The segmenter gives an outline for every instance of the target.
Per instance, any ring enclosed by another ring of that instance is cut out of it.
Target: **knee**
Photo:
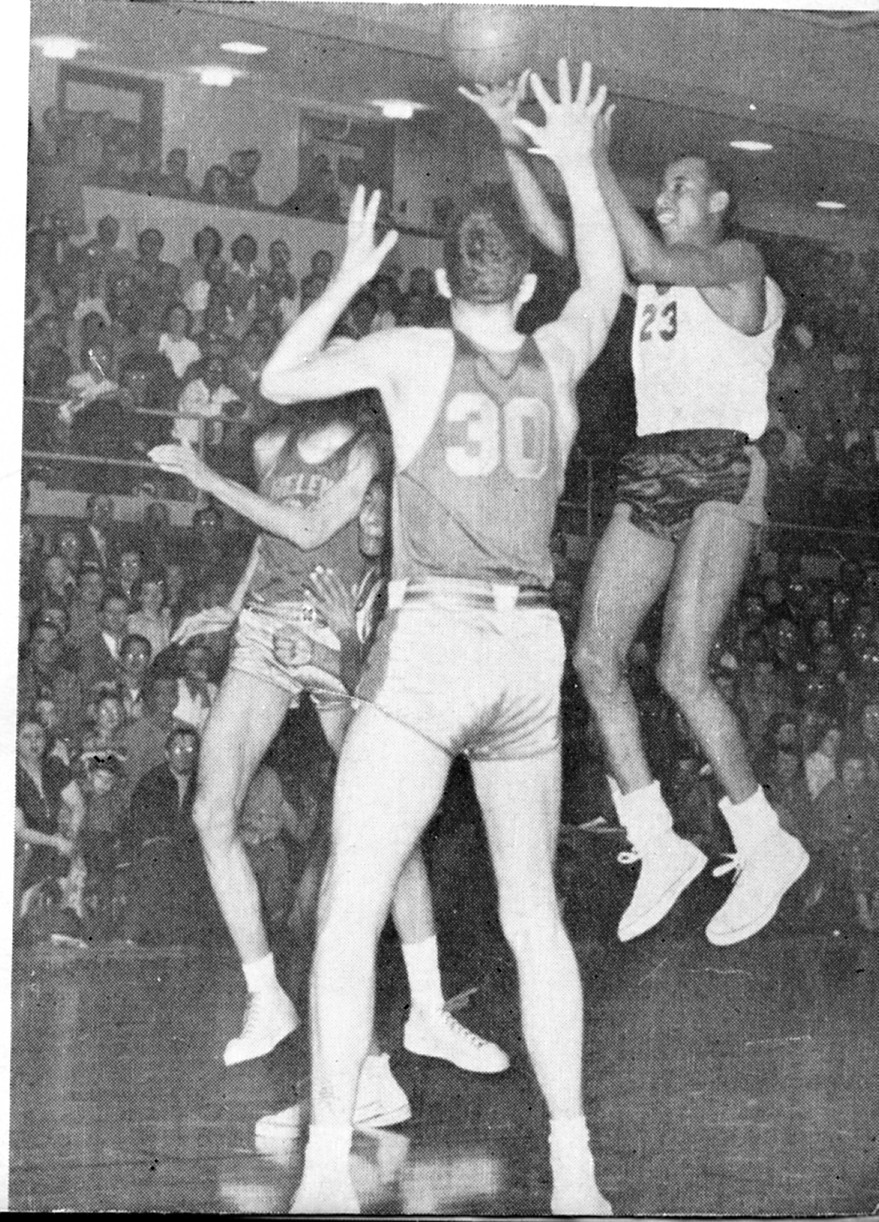
[[[573,653],[573,663],[589,705],[599,706],[613,699],[623,680],[623,670],[622,661],[613,647],[601,641],[590,633],[576,641]]]
[[[525,955],[539,947],[542,954],[548,941],[554,938],[561,929],[561,919],[555,897],[548,897],[538,902],[529,902],[522,894],[501,899],[499,906],[499,918],[502,932],[515,957]]]
[[[683,654],[672,650],[663,653],[657,666],[657,677],[661,687],[677,706],[684,710],[691,707],[701,699],[710,683],[706,668],[702,665]]]
[[[208,854],[222,852],[231,846],[236,836],[237,817],[234,805],[228,797],[206,793],[197,794],[193,808],[193,822],[200,839],[203,851]]]

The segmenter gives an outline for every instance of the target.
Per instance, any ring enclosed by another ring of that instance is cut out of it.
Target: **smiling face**
[[[665,172],[662,187],[654,204],[654,213],[664,241],[669,245],[694,243],[701,245],[715,238],[729,203],[729,196],[714,185],[708,164],[701,157],[685,157],[671,163]]]

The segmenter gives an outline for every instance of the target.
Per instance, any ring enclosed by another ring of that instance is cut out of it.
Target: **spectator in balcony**
[[[192,198],[195,193],[193,185],[187,175],[188,165],[188,154],[184,148],[174,148],[168,151],[165,162],[165,172],[160,181],[161,192],[170,198],[187,199]]]
[[[62,634],[56,626],[38,621],[31,634],[26,655],[18,673],[18,708],[24,710],[33,709],[37,698],[45,694],[54,699],[59,714],[61,731],[65,736],[76,737],[80,732],[84,709],[83,690],[79,677],[61,665],[65,647]]]
[[[206,438],[208,446],[217,446],[222,442],[223,426],[218,418],[238,402],[238,397],[228,384],[226,361],[221,356],[214,355],[191,367],[190,372],[193,376],[184,388],[178,401],[177,409],[179,417],[173,425],[172,436],[178,441],[198,444],[202,421],[207,421]]]
[[[182,382],[190,366],[201,358],[201,351],[191,336],[193,325],[192,313],[182,301],[175,301],[166,309],[158,344],[158,351],[167,357],[171,364],[176,378]]]
[[[94,180],[107,189],[129,191],[134,188],[136,168],[132,166],[130,157],[116,136],[104,140],[102,161],[94,176]]]
[[[155,657],[170,646],[171,620],[170,613],[164,605],[164,578],[160,571],[148,572],[143,577],[141,584],[138,610],[128,616],[128,633],[140,636],[147,640],[151,648],[151,657]]]
[[[74,136],[74,155],[76,164],[84,170],[88,178],[92,178],[99,172],[103,157],[103,141],[98,132],[97,114],[85,111],[80,113]]]
[[[68,638],[71,647],[79,652],[90,642],[94,641],[101,631],[100,609],[106,588],[103,573],[98,563],[93,560],[84,560],[80,567],[75,594],[70,605],[70,627]]]
[[[208,263],[212,260],[221,258],[223,243],[222,237],[213,226],[205,226],[195,234],[193,241],[193,254],[184,259],[180,268],[180,289],[184,298],[190,287],[198,281],[207,279],[206,270]]]
[[[215,164],[210,167],[204,177],[200,198],[205,202],[215,204],[229,204],[233,202],[230,194],[232,182],[230,173],[226,166]]]
[[[76,145],[73,135],[63,134],[58,141],[56,154],[43,166],[43,207],[47,215],[56,215],[62,218],[70,233],[82,235],[86,230],[83,188],[90,175],[76,162]]]
[[[204,645],[196,637],[183,647],[182,656],[183,673],[178,680],[178,699],[173,714],[177,721],[192,727],[201,735],[217,693],[217,685],[209,681],[209,654]]]
[[[228,169],[230,177],[229,191],[230,201],[239,207],[256,208],[259,202],[257,189],[254,180],[261,163],[261,155],[256,148],[232,152],[228,159]]]
[[[121,646],[127,631],[128,602],[120,591],[111,589],[103,597],[100,612],[100,630],[97,635],[84,643],[80,657],[80,673],[84,687],[89,690],[97,683],[105,682],[114,684],[118,681]]]
[[[341,217],[341,206],[339,193],[329,160],[324,154],[313,158],[310,166],[300,180],[299,184],[292,194],[281,204],[281,209],[299,216],[328,221],[338,221]]]

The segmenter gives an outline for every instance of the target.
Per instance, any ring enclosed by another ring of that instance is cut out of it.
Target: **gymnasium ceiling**
[[[533,47],[535,65],[546,71],[561,51],[595,60],[597,79],[607,81],[619,100],[615,156],[624,173],[654,175],[670,157],[688,148],[726,156],[744,190],[810,207],[819,199],[842,199],[854,213],[875,213],[879,173],[879,0],[866,12],[831,12],[547,6],[541,11]],[[196,0],[32,0],[32,36],[67,34],[92,44],[77,56],[77,63],[161,73],[181,72],[198,63],[231,63],[290,86],[299,95],[359,106],[376,97],[407,97],[448,113],[458,106],[451,69],[441,55],[445,5],[297,2],[217,3]],[[236,40],[257,42],[270,48],[263,56],[245,58],[218,50],[221,43]],[[729,139],[763,139],[775,146],[770,154],[733,153]]]

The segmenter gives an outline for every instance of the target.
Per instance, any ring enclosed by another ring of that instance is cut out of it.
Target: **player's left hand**
[[[567,60],[563,58],[558,63],[558,80],[559,102],[553,101],[537,73],[531,73],[532,89],[544,112],[545,124],[542,128],[518,116],[511,121],[532,140],[537,150],[550,157],[559,168],[582,168],[592,155],[596,142],[596,124],[605,102],[607,94],[606,86],[601,86],[591,98],[591,63],[583,62],[577,93],[573,93]]]
[[[376,222],[381,196],[381,191],[374,191],[367,204],[365,188],[362,184],[357,187],[350,207],[347,225],[347,244],[339,269],[338,278],[358,289],[372,280],[386,256],[398,240],[398,233],[395,229],[388,232],[380,242],[376,244]]]
[[[310,602],[330,629],[343,639],[347,636],[356,633],[356,604],[354,590],[347,587],[334,570],[318,566],[309,576],[305,586],[306,593]]]
[[[205,490],[212,472],[189,444],[175,444],[160,444],[151,449],[148,456],[160,469],[170,474],[178,475],[187,479],[197,488]]]
[[[514,148],[524,148],[527,142],[524,134],[514,122],[520,104],[524,99],[531,72],[526,69],[517,80],[510,80],[505,85],[493,86],[477,84],[474,92],[463,86],[458,86],[458,91],[463,97],[477,105],[496,126],[505,145]]]

